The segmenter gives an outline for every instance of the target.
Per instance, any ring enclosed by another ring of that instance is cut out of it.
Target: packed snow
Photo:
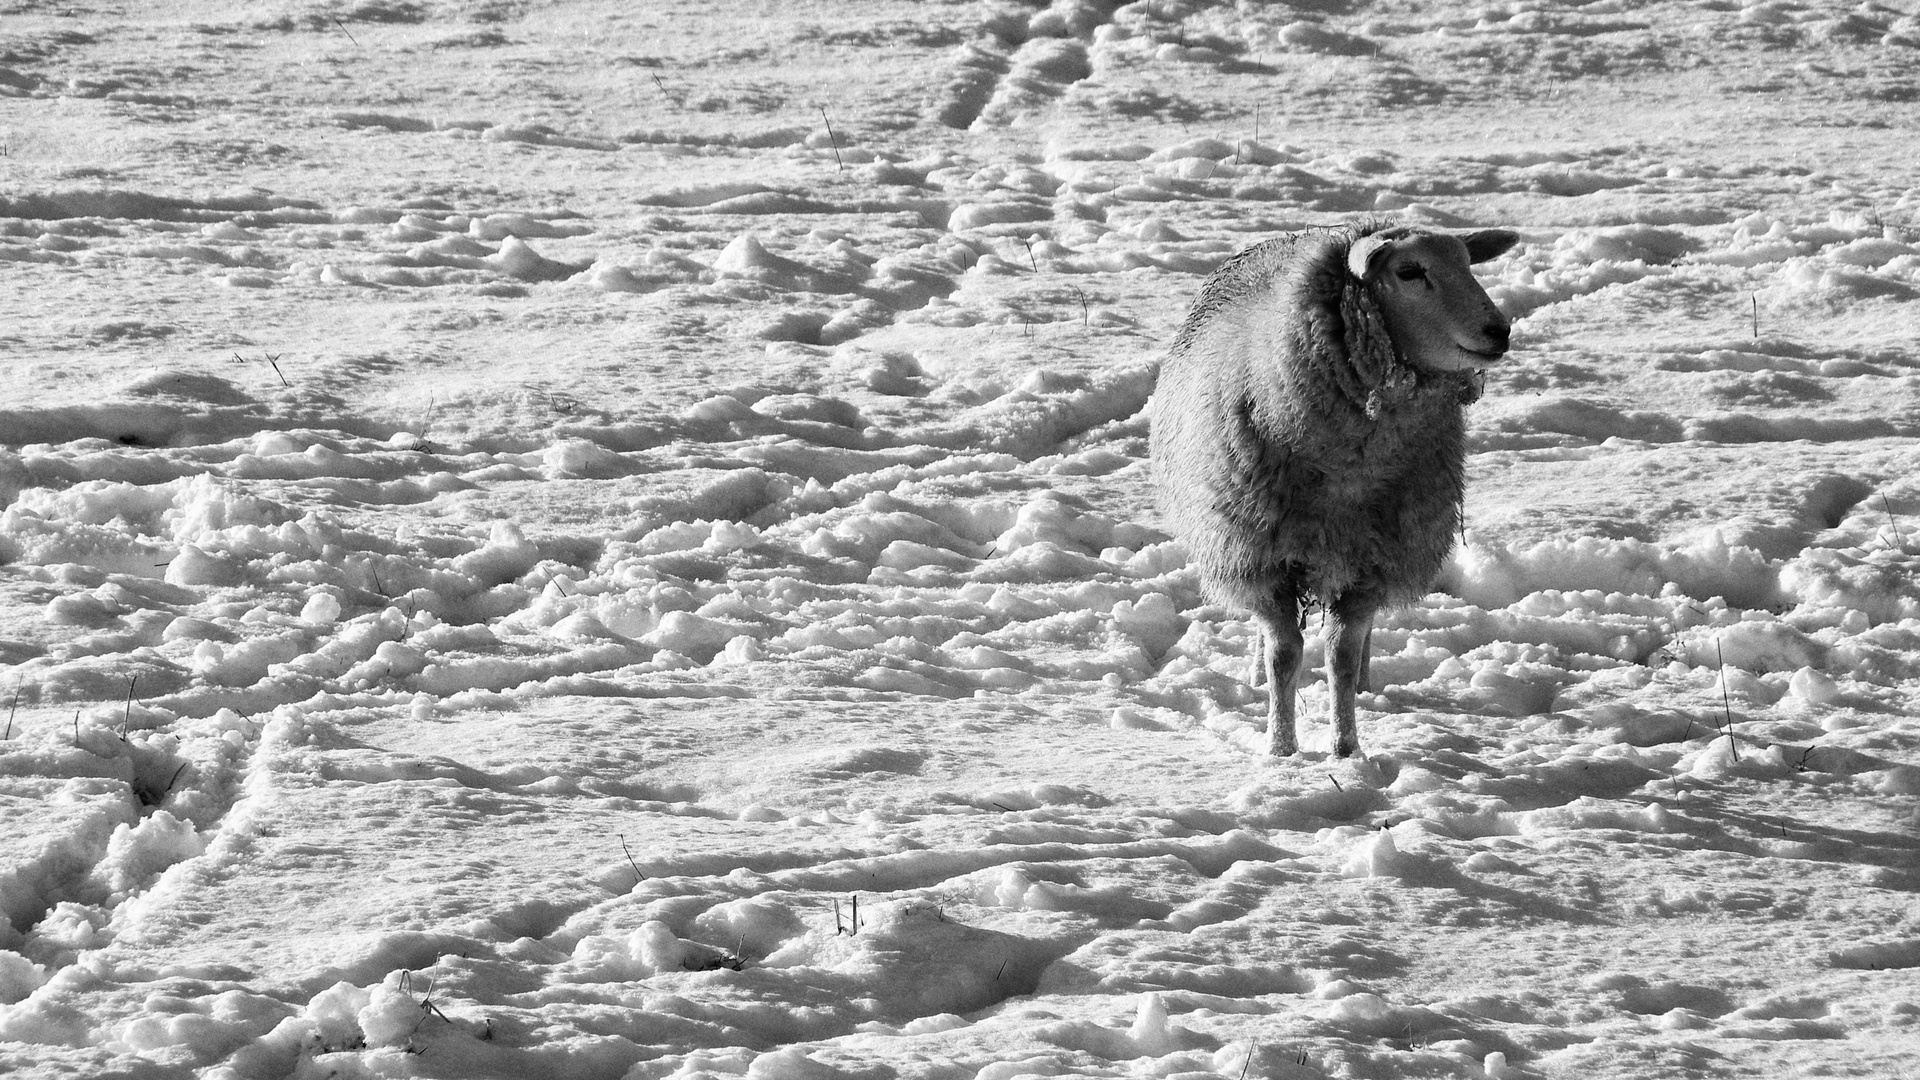
[[[633,5],[603,0],[240,4],[181,0],[121,9],[19,2],[0,26],[0,708],[0,1073],[37,1078],[803,1078],[1600,1078],[1909,1075],[1920,1058],[1920,466],[1920,16],[1910,4],[1645,0],[1237,5],[1216,1]],[[1210,605],[1152,503],[1145,418],[1158,360],[1207,272],[1268,235],[1372,215],[1439,228],[1511,227],[1523,242],[1480,275],[1514,325],[1514,347],[1471,409],[1467,528],[1430,596],[1377,622],[1359,760],[1332,758],[1317,617],[1309,623],[1301,757],[1269,760],[1245,614]]]

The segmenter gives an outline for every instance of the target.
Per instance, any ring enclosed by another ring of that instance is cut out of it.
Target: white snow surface
[[[1920,402],[1920,15],[1911,3],[1524,0],[1508,4],[1233,4],[1218,0],[633,4],[603,0],[67,5],[26,0],[0,22],[0,1073],[29,1078],[834,1078],[1698,1078],[1913,1075],[1920,1054]],[[1247,621],[1208,602],[1152,505],[1144,408],[1162,352],[1208,271],[1267,235],[1372,215],[1443,228],[1511,227],[1523,242],[1479,271],[1515,332],[1471,417],[1467,529],[1433,594],[1379,620],[1358,760],[1331,759],[1315,620],[1301,757],[1266,760]]]

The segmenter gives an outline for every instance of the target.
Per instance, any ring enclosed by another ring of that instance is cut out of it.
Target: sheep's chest
[[[1286,461],[1284,489],[1312,489],[1326,498],[1347,502],[1364,501],[1427,477],[1445,483],[1438,475],[1457,471],[1463,447],[1464,421],[1458,403],[1435,394],[1420,393],[1370,419],[1357,409],[1299,408],[1283,430],[1264,432],[1276,459]]]
[[[1371,580],[1394,592],[1422,589],[1451,544],[1463,488],[1462,460],[1464,421],[1456,396],[1416,394],[1370,420],[1356,410],[1351,415],[1295,413],[1289,438],[1269,440],[1263,475],[1252,476],[1251,536],[1263,537],[1261,564],[1294,563],[1316,568],[1317,591],[1329,595],[1353,581]]]

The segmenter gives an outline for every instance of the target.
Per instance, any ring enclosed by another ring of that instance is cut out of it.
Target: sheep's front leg
[[[1270,607],[1254,612],[1255,622],[1259,626],[1262,647],[1261,658],[1269,694],[1268,711],[1268,753],[1273,756],[1291,756],[1297,752],[1295,713],[1296,682],[1303,650],[1303,641],[1298,600],[1291,590],[1282,589],[1275,594]]]
[[[1357,692],[1366,686],[1370,664],[1370,640],[1371,622],[1379,603],[1369,595],[1349,593],[1339,598],[1330,608],[1330,630],[1327,641],[1327,656],[1335,736],[1334,753],[1341,757],[1353,756],[1360,752],[1355,704]]]

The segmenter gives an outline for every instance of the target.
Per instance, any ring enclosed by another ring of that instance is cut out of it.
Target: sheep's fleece
[[[1164,510],[1186,542],[1210,594],[1220,602],[1257,610],[1285,583],[1305,602],[1329,603],[1359,583],[1383,603],[1406,602],[1427,592],[1459,530],[1463,482],[1464,405],[1479,397],[1479,373],[1423,371],[1400,359],[1367,288],[1345,269],[1353,241],[1385,227],[1372,224],[1288,234],[1244,250],[1211,275],[1161,368],[1152,407],[1152,460]]]

